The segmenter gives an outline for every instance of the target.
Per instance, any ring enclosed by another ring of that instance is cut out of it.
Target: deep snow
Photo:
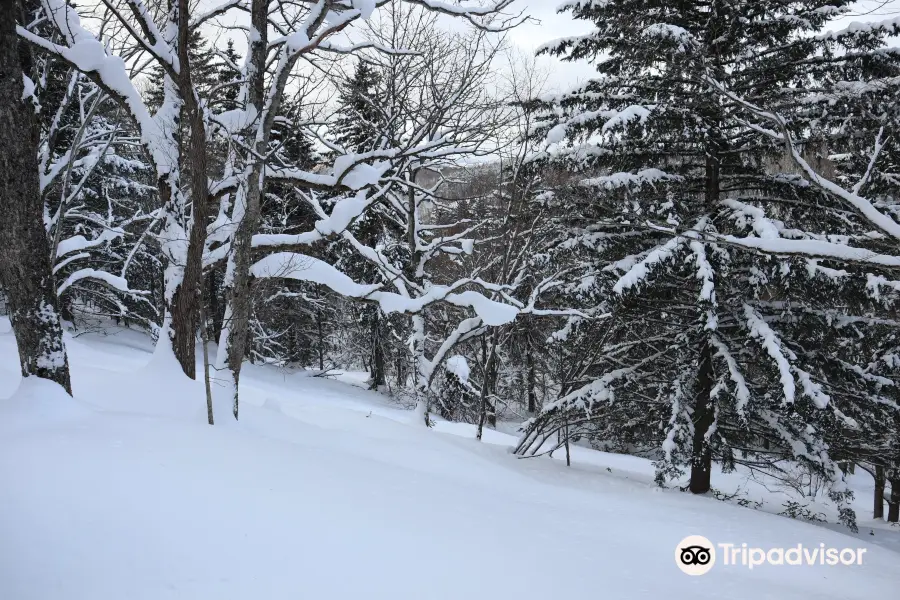
[[[251,365],[243,372],[241,422],[236,424],[220,410],[216,427],[206,426],[202,383],[184,380],[166,360],[150,360],[147,340],[135,332],[67,338],[76,400],[64,396],[47,383],[30,380],[19,387],[14,340],[7,321],[0,319],[0,399],[0,455],[0,600],[275,599],[435,599],[642,598],[817,599],[892,598],[900,587],[900,554],[892,550],[900,531],[881,527],[873,537],[862,513],[871,502],[861,497],[861,536],[652,486],[650,465],[644,460],[575,448],[573,468],[548,458],[519,460],[506,451],[515,437],[491,430],[480,444],[470,426],[439,422],[433,431],[411,422],[410,415],[385,397],[359,388],[349,375],[337,381]],[[688,577],[675,568],[675,544],[692,533],[715,541],[762,546],[866,547],[864,565],[851,567],[715,567],[706,577]]]

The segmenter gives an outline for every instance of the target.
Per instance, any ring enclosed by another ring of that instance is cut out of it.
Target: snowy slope
[[[568,470],[556,459],[517,460],[505,450],[511,437],[491,431],[487,445],[473,440],[470,427],[439,422],[436,432],[410,423],[409,414],[391,405],[388,399],[345,383],[250,366],[242,377],[244,405],[240,424],[205,425],[202,385],[182,380],[168,364],[150,363],[146,340],[130,331],[112,337],[68,337],[76,401],[37,381],[17,388],[15,345],[7,324],[0,322],[0,397],[11,396],[0,403],[0,596],[3,600],[274,599],[427,599],[636,598],[823,599],[890,598],[900,589],[900,553],[828,529],[677,492],[659,491],[640,476],[640,460],[620,457],[623,470],[633,461],[635,477],[621,476],[587,463]],[[862,567],[716,567],[704,578],[682,575],[673,561],[675,545],[689,534],[749,545],[868,547]]]

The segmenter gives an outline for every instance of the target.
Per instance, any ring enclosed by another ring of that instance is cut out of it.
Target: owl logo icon
[[[692,576],[697,576],[706,574],[715,565],[715,546],[711,541],[702,536],[692,535],[679,542],[676,548],[675,555],[676,565],[685,573]]]

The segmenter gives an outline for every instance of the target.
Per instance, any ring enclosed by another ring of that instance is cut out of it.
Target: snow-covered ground
[[[206,426],[202,384],[179,377],[172,364],[150,360],[148,340],[135,332],[67,337],[76,399],[70,399],[46,383],[31,381],[20,386],[14,340],[7,321],[0,319],[0,474],[0,600],[320,599],[448,599],[641,598],[816,599],[893,598],[900,587],[900,530],[866,522],[870,496],[858,499],[861,529],[859,536],[705,498],[655,488],[648,461],[575,448],[573,468],[566,468],[560,457],[520,460],[507,453],[514,436],[490,430],[480,444],[470,426],[440,422],[432,431],[416,424],[387,398],[360,388],[352,373],[331,381],[267,367],[248,366],[242,376],[242,408],[240,424],[219,413],[217,427]],[[677,542],[694,533],[719,541],[763,547],[862,547],[868,549],[860,566],[765,566],[752,569],[718,564],[704,577],[688,577],[673,561]],[[722,489],[739,485],[736,478],[715,474]],[[864,472],[851,482],[865,492]]]

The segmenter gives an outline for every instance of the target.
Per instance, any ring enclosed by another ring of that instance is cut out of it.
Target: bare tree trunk
[[[207,333],[208,339],[213,339],[217,340],[221,331],[220,306],[217,292],[216,279],[216,271],[211,271],[206,276],[206,288],[204,309],[208,308],[208,313],[209,329]]]
[[[430,406],[429,383],[424,372],[425,362],[425,317],[420,314],[413,314],[412,319],[413,334],[412,338],[413,372],[416,397],[415,418],[430,427]]]
[[[39,185],[38,160],[39,131],[34,106],[29,98],[24,98],[23,74],[16,30],[16,16],[19,12],[16,0],[0,0],[0,215],[0,249],[0,279],[7,296],[11,321],[17,343],[23,377],[34,376],[57,382],[71,395],[70,375],[49,257],[50,249],[42,219],[43,208]]]
[[[710,444],[706,437],[714,421],[715,412],[711,397],[714,381],[712,348],[704,330],[701,344],[698,368],[693,419],[694,429],[692,448],[691,474],[689,488],[692,493],[701,494],[708,492],[711,488],[711,468],[712,460]],[[720,195],[720,163],[715,144],[706,158],[706,185],[705,198],[708,210],[712,212],[717,209]]]
[[[236,195],[233,219],[238,225],[233,237],[226,278],[227,296],[227,327],[223,329],[220,352],[227,352],[227,363],[232,379],[233,413],[236,420],[239,416],[239,380],[248,342],[249,317],[251,308],[250,273],[253,236],[259,227],[264,169],[264,164],[251,154],[247,158],[251,166]],[[271,128],[278,105],[277,97],[267,109],[269,113],[263,114],[265,95],[264,83],[268,20],[267,3],[263,0],[253,0],[251,7],[251,28],[253,32],[249,53],[251,62],[247,76],[248,104],[254,108],[258,117],[251,146],[260,155],[265,154]]]
[[[259,177],[254,177],[254,172],[250,177],[246,189],[239,190],[236,201],[245,203],[245,213],[232,240],[232,250],[234,259],[228,295],[228,317],[226,346],[228,367],[232,377],[233,413],[237,420],[239,413],[239,380],[248,340],[249,319],[251,306],[250,281],[250,266],[252,237],[258,226],[260,210],[260,187]],[[223,338],[227,331],[223,328]]]
[[[402,355],[398,353],[396,364],[396,384],[398,391],[404,387],[406,380],[406,375],[404,359]]]
[[[179,5],[178,24],[178,50],[180,66],[179,84],[182,94],[187,121],[191,162],[190,184],[192,212],[192,219],[183,282],[173,298],[172,315],[173,338],[175,353],[185,373],[191,378],[195,378],[196,359],[195,355],[197,325],[203,278],[202,258],[206,239],[208,190],[207,157],[207,142],[203,114],[193,86],[189,57],[190,11],[188,0],[177,0]]]
[[[206,237],[208,190],[206,134],[202,111],[193,86],[189,55],[190,17],[189,0],[169,0],[169,22],[177,28],[177,53],[180,66],[177,78],[173,83],[181,103],[179,122],[184,119],[188,136],[188,144],[191,160],[190,192],[192,208],[190,231],[185,231],[183,225],[186,218],[184,200],[181,195],[179,178],[184,174],[184,155],[179,146],[178,175],[170,173],[162,177],[159,183],[162,204],[168,212],[165,229],[172,238],[167,242],[176,252],[167,257],[169,261],[166,271],[166,298],[164,330],[168,334],[172,350],[184,373],[192,379],[196,378],[196,340],[199,306],[203,283],[202,260]],[[179,249],[185,236],[188,242],[184,250]]]
[[[322,323],[322,314],[320,310],[316,310],[317,337],[317,350],[319,366],[319,371],[324,371],[324,339]]]
[[[381,338],[380,315],[378,307],[369,307],[366,309],[374,311],[372,322],[371,336],[372,354],[372,360],[370,374],[370,389],[377,390],[385,385],[385,370],[384,351]]]
[[[425,328],[426,324],[424,311],[411,315],[412,340],[411,344],[413,376],[416,398],[415,414],[414,419],[420,420],[427,426],[431,426],[430,413],[430,382],[425,372],[426,356],[426,335]],[[416,230],[418,221],[418,210],[415,187],[409,186],[407,193],[407,221],[406,242],[409,252],[404,269],[411,280],[422,280],[416,271],[421,254],[417,244]],[[408,182],[416,182],[418,170],[410,166],[407,175]]]
[[[203,366],[204,372],[204,381],[207,405],[208,425],[214,425],[213,401],[210,381],[209,366],[208,344],[209,338],[208,327],[203,299],[201,297],[200,308],[200,326],[202,345]]]
[[[693,417],[694,429],[690,482],[690,492],[697,494],[707,493],[711,488],[711,450],[706,435],[713,422],[714,412],[710,399],[713,384],[712,361],[712,354],[708,341],[704,340],[701,348],[697,390]]]
[[[884,495],[886,484],[886,478],[883,466],[876,466],[874,476],[874,500],[873,519],[880,520],[884,518]]]
[[[891,494],[888,500],[888,522],[895,523],[900,522],[900,476],[895,476],[890,478],[891,490]]]
[[[526,338],[526,349],[527,389],[527,411],[533,415],[537,409],[536,378],[536,370],[533,352],[533,343],[529,334]]]
[[[493,371],[495,362],[497,343],[497,333],[492,334],[485,367],[485,376],[480,395],[480,410],[479,421],[477,431],[477,440],[482,439],[484,425],[486,420],[489,404],[487,398],[490,392],[492,379],[489,375]],[[492,420],[492,425],[496,427],[496,417],[494,413]]]

